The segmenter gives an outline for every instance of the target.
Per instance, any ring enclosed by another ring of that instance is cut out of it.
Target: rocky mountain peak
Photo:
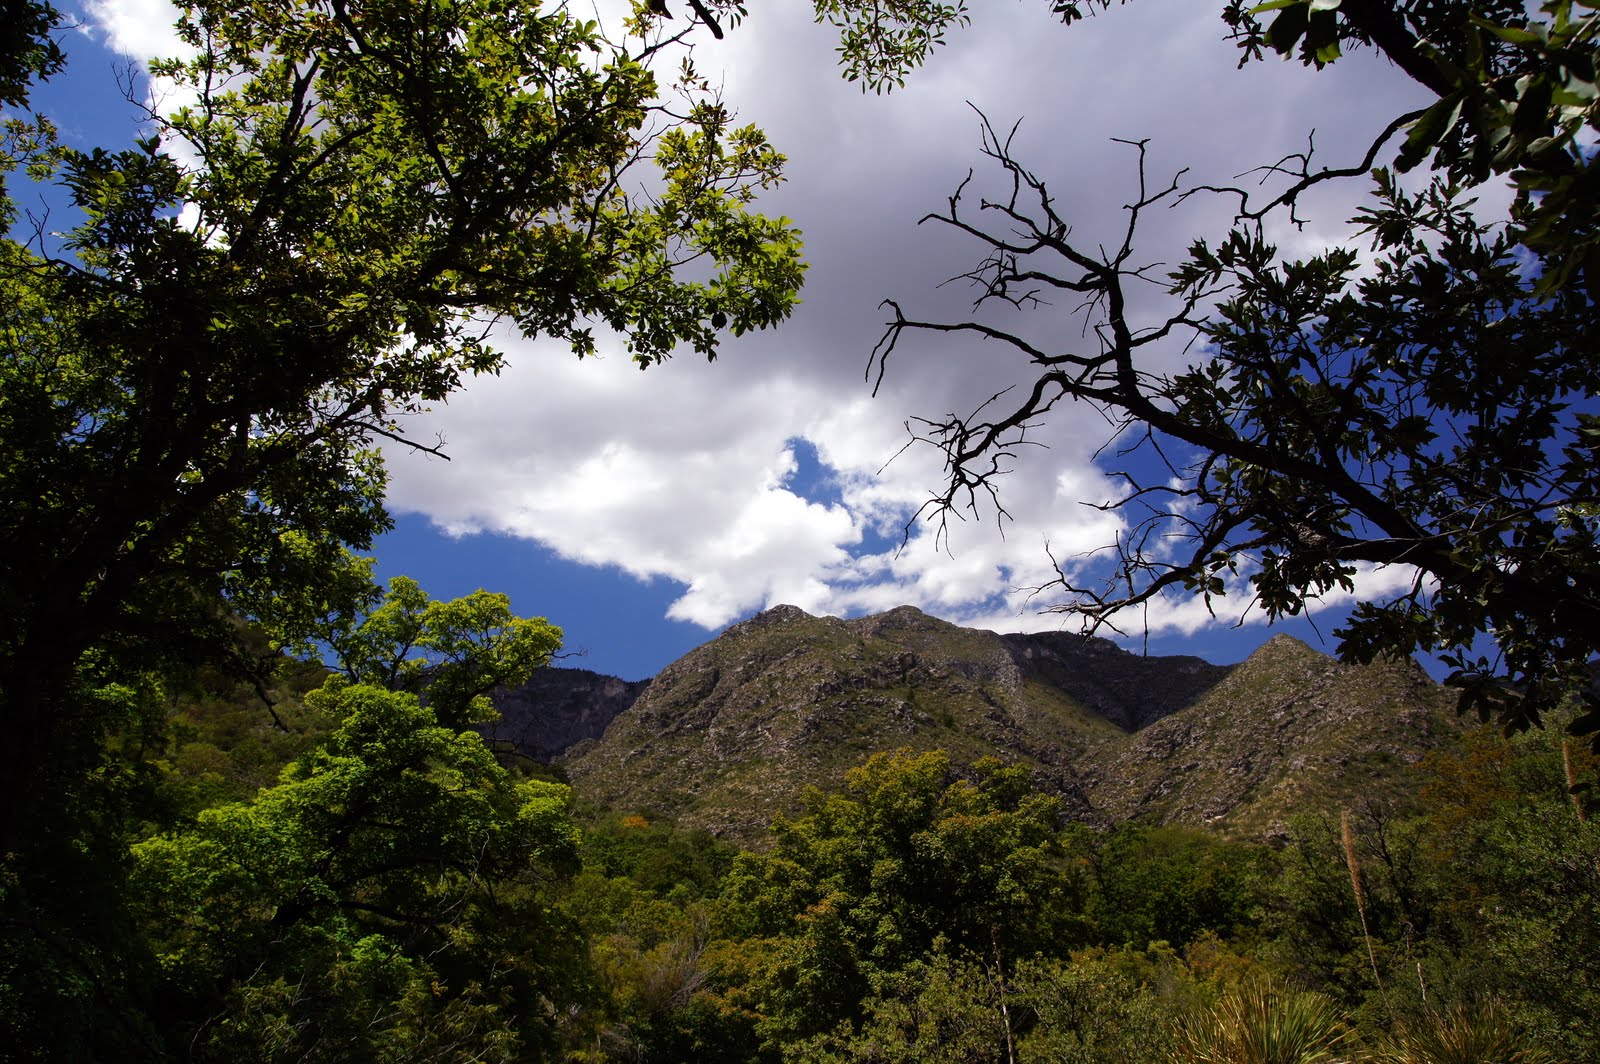
[[[764,628],[769,628],[800,623],[818,619],[801,608],[790,604],[781,604],[769,608],[744,621],[731,626],[725,631],[724,635],[733,634]]]
[[[1193,656],[1144,656],[1100,639],[1060,631],[1009,635],[960,627],[908,606],[846,621],[783,604],[735,625],[638,686],[573,670],[545,670],[560,681],[502,702],[502,734],[536,757],[557,756],[579,793],[608,808],[671,818],[746,842],[759,838],[774,815],[793,810],[806,785],[837,788],[848,769],[881,749],[944,749],[959,769],[990,755],[1031,769],[1036,785],[1059,796],[1068,816],[1101,823],[1132,818],[1232,824],[1255,834],[1268,829],[1301,794],[1365,794],[1450,730],[1446,696],[1410,663],[1344,666],[1290,636],[1275,635],[1239,666],[1215,665]]]

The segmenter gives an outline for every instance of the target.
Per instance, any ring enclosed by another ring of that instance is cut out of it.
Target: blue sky
[[[786,328],[730,345],[714,366],[686,355],[640,375],[613,342],[583,364],[549,344],[502,337],[511,365],[407,425],[418,439],[443,439],[450,463],[387,447],[396,529],[376,545],[380,576],[411,575],[438,598],[485,588],[508,593],[519,613],[546,616],[566,630],[571,665],[641,679],[744,616],[785,601],[816,613],[855,615],[909,603],[954,622],[1002,630],[1061,627],[1021,590],[1049,578],[1047,548],[1069,562],[1116,537],[1117,520],[1090,507],[1115,493],[1094,458],[1104,427],[1088,410],[1068,410],[1038,432],[1041,445],[1006,480],[1007,525],[982,512],[938,539],[927,524],[905,525],[939,480],[939,463],[929,447],[903,451],[906,419],[969,410],[999,387],[1028,378],[1027,368],[967,344],[925,344],[898,354],[875,398],[864,372],[883,323],[879,300],[893,296],[912,312],[957,319],[969,312],[966,292],[938,284],[972,265],[977,250],[950,233],[917,224],[979,160],[976,105],[1004,126],[1023,118],[1017,147],[1050,182],[1087,240],[1115,238],[1132,173],[1130,152],[1111,138],[1150,137],[1153,175],[1190,167],[1195,180],[1221,181],[1304,146],[1310,128],[1331,162],[1370,136],[1366,114],[1393,114],[1411,89],[1397,73],[1356,56],[1315,77],[1294,64],[1264,63],[1239,72],[1212,5],[1150,0],[1065,30],[1040,2],[990,6],[899,93],[875,98],[843,83],[832,63],[835,40],[797,5],[764,5],[723,44],[695,51],[743,119],[761,125],[789,158],[789,182],[765,203],[805,230],[810,272],[802,306]],[[100,0],[69,38],[72,65],[37,97],[75,146],[124,146],[137,112],[121,98],[128,57],[161,51],[170,14],[160,0]],[[1161,604],[1150,612],[1149,650],[1239,661],[1271,634],[1259,622],[1236,628],[1243,602],[1213,622],[1192,601]],[[1170,261],[1191,238],[1226,223],[1226,204],[1197,200],[1152,220],[1141,238],[1150,261]],[[1315,204],[1312,225],[1278,234],[1287,253],[1304,253],[1345,238],[1356,187]],[[1029,320],[1027,327],[1064,348],[1083,341],[1082,324],[1062,307]],[[1365,575],[1362,586],[1379,593],[1400,586],[1403,572]],[[1321,610],[1316,627],[1330,634],[1347,603]],[[1301,620],[1282,628],[1318,646],[1318,632]],[[1129,619],[1130,647],[1146,645],[1138,620]],[[1160,314],[1158,290],[1135,313]],[[1134,39],[1144,62],[1123,62]]]

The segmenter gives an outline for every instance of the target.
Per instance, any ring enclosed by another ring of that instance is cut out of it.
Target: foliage
[[[874,355],[880,377],[896,347],[914,333],[948,332],[999,345],[1037,373],[1020,397],[997,395],[968,416],[922,422],[917,435],[945,451],[948,481],[931,506],[941,512],[999,502],[998,476],[1035,424],[1072,399],[1105,412],[1119,447],[1148,454],[1158,474],[1125,477],[1127,528],[1106,571],[1075,562],[1061,566],[1057,587],[1093,627],[1122,609],[1179,590],[1212,600],[1243,585],[1271,617],[1297,614],[1320,592],[1350,588],[1359,566],[1407,565],[1417,574],[1411,588],[1389,602],[1363,604],[1341,633],[1343,655],[1358,660],[1432,650],[1453,663],[1464,701],[1515,729],[1530,726],[1574,693],[1596,709],[1587,665],[1600,647],[1597,517],[1600,428],[1591,400],[1600,390],[1590,266],[1597,240],[1591,137],[1596,125],[1596,17],[1568,0],[1548,0],[1536,15],[1511,2],[1378,3],[1371,0],[1274,0],[1251,9],[1233,0],[1223,14],[1247,61],[1272,50],[1321,68],[1349,49],[1372,48],[1438,96],[1438,104],[1409,114],[1373,116],[1383,128],[1362,158],[1331,167],[1313,163],[1311,149],[1270,165],[1266,190],[1147,183],[1140,143],[1138,184],[1121,241],[1103,250],[1077,244],[1046,183],[1016,159],[1009,140],[985,125],[983,147],[1011,191],[974,209],[965,184],[932,219],[972,236],[986,257],[967,274],[981,307],[1023,315],[1005,322],[910,319],[898,307]],[[1138,222],[1152,211],[1204,192],[1237,204],[1231,231],[1195,238],[1187,259],[1168,275],[1167,305],[1148,319],[1136,316],[1129,286],[1156,279],[1134,250]],[[1366,255],[1340,246],[1298,261],[1282,261],[1267,225],[1300,222],[1296,207],[1311,187],[1371,174],[1374,192],[1354,222],[1371,243]],[[1081,296],[1082,328],[1049,331],[1088,342],[1035,341],[1025,322],[1051,292]],[[1518,192],[1509,214],[1496,219],[1472,194],[1497,174],[1509,175]],[[1430,160],[1437,176],[1410,191],[1380,161],[1404,171]],[[1158,360],[1190,342],[1202,353],[1184,371],[1164,372]],[[1068,22],[1110,2],[1056,5]],[[1579,730],[1600,735],[1600,710],[1577,720]],[[1493,661],[1476,645],[1492,636]]]
[[[1098,940],[1140,949],[1157,940],[1182,948],[1206,931],[1235,935],[1254,922],[1257,903],[1257,881],[1265,856],[1247,846],[1219,842],[1204,832],[1180,827],[1148,827],[1125,825],[1095,841],[1093,863],[1096,889],[1092,910]]]
[[[482,1032],[492,1042],[505,1042],[513,1029],[532,1046],[551,1037],[543,1000],[560,1001],[575,990],[551,974],[574,965],[565,931],[544,917],[543,891],[576,864],[577,833],[566,816],[567,791],[557,784],[515,781],[494,759],[477,734],[446,729],[414,695],[336,679],[308,698],[341,722],[325,744],[287,767],[281,782],[246,802],[208,808],[191,828],[136,844],[131,888],[157,951],[172,1022],[223,1057],[246,1049],[265,1057],[333,1053],[322,1041],[441,1038],[434,1025]]]
[[[487,695],[498,686],[520,684],[534,671],[548,665],[561,646],[562,632],[543,618],[518,618],[512,613],[508,596],[481,590],[447,602],[430,600],[413,579],[400,576],[361,614],[336,616],[315,631],[349,681],[422,695],[443,724],[460,728],[491,719],[493,712]],[[314,651],[316,644],[306,641],[298,649]]]
[[[959,957],[1014,958],[1071,935],[1082,877],[1065,865],[1056,830],[1057,802],[1031,791],[1022,772],[993,762],[980,766],[977,782],[949,778],[949,758],[939,751],[874,755],[848,774],[844,794],[807,793],[805,816],[775,823],[771,853],[738,857],[724,892],[738,907],[737,927],[745,933],[784,936],[784,944],[774,962],[775,994],[781,1012],[802,1024],[797,1030],[772,1033],[781,1039],[823,1032],[854,1015],[875,973],[898,969],[933,952],[937,944]]]
[[[1400,1025],[1417,1048],[1483,1038],[1536,1058],[1536,1051],[1561,1059],[1582,1059],[1596,1045],[1594,964],[1596,880],[1600,848],[1591,822],[1573,804],[1559,737],[1537,732],[1512,743],[1485,731],[1467,736],[1454,750],[1431,758],[1419,792],[1423,805],[1413,816],[1370,806],[1351,820],[1380,985],[1369,970],[1334,817],[1298,819],[1282,862],[1281,887],[1270,900],[1263,956],[1280,969],[1336,998],[1371,1037]],[[1574,783],[1592,783],[1593,766],[1582,766]]]
[[[794,227],[752,212],[752,198],[781,177],[783,159],[754,127],[739,128],[690,67],[670,90],[651,72],[663,45],[630,39],[615,43],[563,8],[535,11],[497,0],[431,4],[290,0],[231,5],[198,0],[182,5],[180,30],[194,57],[155,64],[178,107],[150,113],[146,134],[125,150],[54,148],[58,180],[82,218],[63,248],[0,244],[0,324],[8,340],[0,388],[0,544],[8,557],[0,597],[10,621],[0,647],[0,711],[7,730],[1,828],[13,831],[34,770],[62,743],[96,743],[94,724],[61,725],[92,660],[111,673],[160,658],[179,668],[230,657],[244,671],[229,616],[263,617],[279,593],[336,611],[360,606],[342,546],[364,547],[386,524],[376,440],[404,438],[399,419],[504,363],[485,333],[493,317],[592,354],[594,322],[618,332],[641,367],[666,359],[680,342],[711,357],[725,335],[778,324],[791,310],[801,275]],[[50,161],[13,137],[11,164]],[[35,73],[52,65],[24,50],[20,60]]]
[[[196,687],[176,698],[166,713],[164,734],[137,737],[142,746],[133,749],[129,734],[114,736],[111,746],[129,760],[155,773],[148,808],[141,811],[156,831],[194,818],[206,807],[252,798],[262,788],[274,785],[284,767],[326,738],[335,724],[303,699],[327,680],[327,669],[319,662],[287,661],[263,689],[272,706],[270,715],[263,713],[262,690],[213,670],[204,671]]]
[[[0,1057],[30,1061],[161,1060],[160,1035],[148,1017],[154,960],[138,929],[128,919],[123,898],[126,882],[125,841],[131,810],[145,806],[152,786],[149,773],[105,753],[90,764],[79,763],[61,774],[55,802],[43,805],[30,823],[31,831],[6,852],[0,867],[0,1030],[4,1035]],[[147,731],[158,716],[163,694],[146,676],[141,683],[94,691],[96,713],[135,734]]]
[[[63,51],[51,35],[61,20],[60,13],[49,4],[33,0],[6,0],[0,10],[0,61],[0,104],[10,107],[19,107],[26,101],[30,82],[45,79],[60,70],[64,63]]]
[[[649,41],[612,42],[570,13],[505,4],[268,0],[183,7],[192,58],[158,68],[194,96],[126,151],[75,151],[55,144],[45,115],[8,114],[3,171],[58,178],[83,218],[66,247],[0,243],[0,526],[7,633],[1,641],[0,1016],[8,1053],[31,1059],[703,1060],[838,1059],[1332,1059],[1362,1036],[1393,1059],[1584,1059],[1600,1041],[1594,763],[1548,740],[1478,737],[1435,764],[1417,808],[1356,810],[1348,864],[1329,818],[1302,821],[1280,856],[1171,828],[1067,829],[1021,770],[987,762],[959,780],[942,754],[877,755],[772,831],[770,851],[732,857],[702,837],[621,818],[581,844],[562,785],[519,778],[470,731],[488,690],[550,660],[560,633],[487,592],[434,604],[401,578],[381,597],[355,547],[385,526],[375,440],[401,437],[398,418],[502,363],[482,331],[492,315],[591,352],[590,322],[621,331],[641,366],[784,318],[800,278],[796,232],[749,209],[783,161],[685,70],[681,109],[662,101]],[[1365,560],[1414,563],[1436,579],[1350,629],[1351,653],[1433,645],[1465,655],[1471,635],[1491,625],[1525,698],[1500,707],[1513,724],[1547,713],[1594,648],[1590,288],[1596,274],[1591,159],[1594,21],[1558,0],[1525,27],[1521,5],[1283,0],[1252,11],[1231,0],[1224,15],[1247,57],[1272,49],[1321,66],[1350,48],[1376,48],[1437,94],[1440,105],[1395,120],[1354,171],[1312,169],[1310,158],[1267,206],[1240,194],[1238,230],[1195,251],[1173,281],[1180,314],[1143,332],[1117,316],[1132,245],[1080,262],[1048,207],[1035,252],[1064,254],[1111,327],[1100,355],[1048,357],[1048,384],[1106,402],[1202,453],[1191,477],[1139,533],[1163,534],[1184,505],[1201,548],[1171,569],[1134,564],[1128,598],[1186,583],[1209,595],[1246,550],[1262,552],[1255,588],[1280,613]],[[1444,177],[1418,193],[1382,172],[1364,224],[1377,252],[1280,264],[1257,224],[1319,182],[1363,172],[1402,135],[1396,168],[1433,161]],[[885,89],[967,18],[964,4],[817,4],[843,32],[847,70]],[[20,0],[0,20],[0,101],[14,107],[63,61],[49,5]],[[1191,324],[1213,348],[1188,375],[1129,383],[1134,353]],[[1465,205],[1470,188],[1499,172],[1520,189],[1509,218],[1491,225]],[[990,242],[997,256],[976,274],[987,300],[1017,298],[1023,252]],[[936,440],[1002,444],[1023,420],[932,427]],[[283,671],[282,648],[331,650],[342,675]],[[703,24],[743,17],[738,0],[690,4]],[[1368,967],[1349,876],[1360,882],[1375,947]],[[1046,192],[995,140],[994,154],[1023,192]],[[1051,5],[1069,23],[1110,0]],[[1134,215],[1178,194],[1141,194]]]
[[[560,907],[576,921],[589,945],[589,958],[602,1000],[581,1013],[574,1024],[578,1059],[749,1061],[762,1057],[754,1026],[759,1018],[742,992],[752,969],[765,967],[760,943],[721,938],[714,898],[734,855],[734,849],[702,832],[681,830],[662,822],[647,823],[641,816],[610,816],[586,827],[580,854],[584,867],[563,893]]]
[[[618,816],[613,814],[584,828],[583,862],[609,878],[626,877],[641,890],[658,898],[679,893],[701,898],[715,894],[736,853],[735,848],[704,831],[679,829],[667,822],[648,822],[636,815]]]
[[[1068,960],[1033,958],[1019,963],[1009,982],[1016,996],[1013,1007],[1025,1032],[1019,1042],[1022,1059],[1050,1060],[1059,1064],[1094,1064],[1107,1060],[1160,1060],[1169,1042],[1172,1013],[1184,1003],[1180,999],[1182,979],[1174,973],[1166,955],[1145,964],[1146,957],[1087,951],[1073,954]]]
[[[791,1047],[784,1058],[809,1064],[833,1064],[846,1061],[876,1064],[914,1064],[921,1061],[955,1064],[962,1062],[1004,1062],[1010,1034],[1005,992],[996,974],[978,964],[957,962],[940,953],[928,961],[916,961],[877,980],[870,996],[863,1003],[864,1017],[855,1031],[846,1023],[832,1032]]]
[[[1170,1059],[1176,1064],[1345,1064],[1352,1059],[1345,1053],[1351,1037],[1330,1000],[1315,994],[1285,989],[1266,983],[1257,983],[1226,994],[1213,1012],[1191,1017],[1179,1027],[1176,1047]]]
[[[894,0],[864,4],[856,0],[815,0],[816,21],[826,21],[840,31],[839,59],[848,81],[860,81],[863,88],[879,92],[904,86],[907,73],[928,59],[934,48],[944,45],[948,29],[968,26],[970,18],[965,0],[945,4],[923,0]]]
[[[1549,1059],[1546,1055],[1526,1047],[1503,1007],[1492,1000],[1488,1005],[1474,1008],[1462,1007],[1431,1015],[1427,1022],[1403,1025],[1391,1040],[1371,1058],[1373,1064],[1530,1064]]]

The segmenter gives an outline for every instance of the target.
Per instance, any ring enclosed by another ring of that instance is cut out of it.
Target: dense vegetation
[[[283,728],[265,718],[255,690],[214,676],[118,731],[95,787],[119,794],[116,816],[56,825],[36,858],[116,881],[115,892],[95,891],[64,875],[52,891],[10,896],[0,963],[4,1016],[17,1059],[963,1061],[1588,1060],[1600,1042],[1600,834],[1590,816],[1597,767],[1586,751],[1546,730],[1512,740],[1478,729],[1416,768],[1405,797],[1352,809],[1301,810],[1271,846],[1190,827],[1127,823],[1102,831],[1068,821],[1023,771],[990,760],[963,779],[942,753],[880,752],[851,771],[841,792],[814,790],[751,851],[621,810],[572,812],[569,788],[540,765],[492,752],[469,725],[485,712],[480,682],[548,659],[559,635],[544,622],[516,621],[498,595],[429,604],[405,581],[346,634],[339,669],[282,658],[273,690]],[[72,858],[90,843],[127,855],[114,866]],[[406,682],[430,656],[425,699]],[[1271,1033],[1281,1043],[1271,1056],[1246,1047]]]

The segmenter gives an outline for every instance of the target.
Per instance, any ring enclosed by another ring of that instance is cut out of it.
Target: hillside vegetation
[[[265,689],[212,676],[148,702],[149,714],[120,728],[84,794],[104,801],[104,814],[39,826],[28,861],[53,879],[8,881],[0,963],[7,1060],[971,1062],[1586,1061],[1600,1044],[1600,836],[1592,820],[1596,762],[1550,729],[1512,740],[1437,717],[1434,687],[1409,667],[1345,668],[1281,637],[1231,670],[1187,659],[1141,659],[1104,645],[966,631],[907,610],[846,622],[780,609],[739,626],[666,670],[606,732],[551,768],[480,734],[496,726],[485,693],[549,661],[560,634],[545,622],[514,619],[502,595],[435,603],[400,579],[381,603],[336,633],[336,669],[283,657]],[[552,689],[618,695],[602,677],[550,679]],[[661,801],[616,800],[624,785],[659,789]],[[781,810],[759,826],[737,800]],[[83,860],[88,838],[118,863]],[[1129,734],[1103,714],[1148,722]]]

